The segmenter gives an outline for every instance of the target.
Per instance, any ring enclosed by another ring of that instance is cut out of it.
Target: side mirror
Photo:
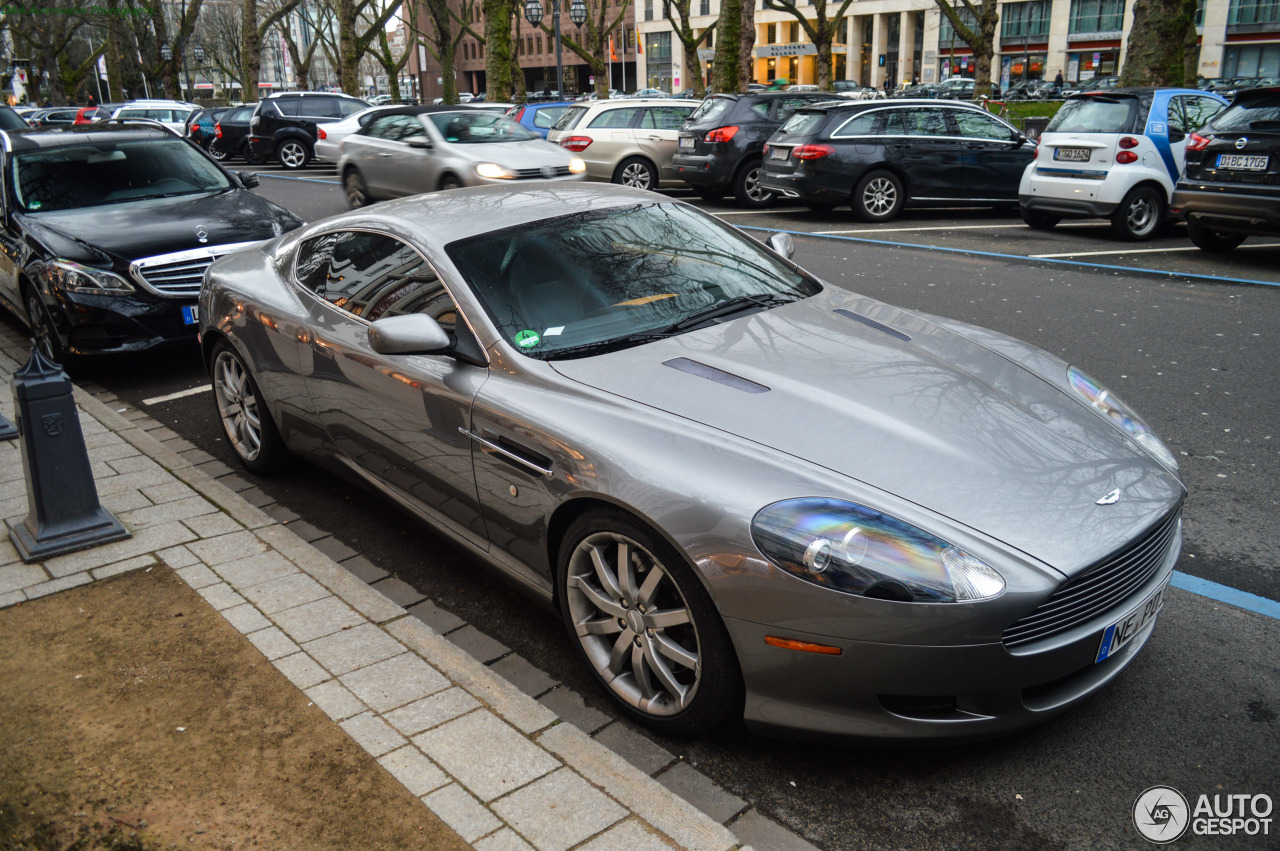
[[[407,314],[378,320],[369,325],[368,336],[371,348],[381,354],[402,354],[438,352],[450,347],[450,336],[432,317],[421,314]]]
[[[786,259],[790,260],[794,253],[794,241],[790,234],[781,232],[773,234],[767,238],[766,245],[770,250]]]
[[[238,171],[237,176],[243,185],[247,188],[253,188],[260,185],[260,179],[257,173],[249,171]]]
[[[431,140],[425,135],[411,137],[406,140],[409,147],[417,149],[429,150],[433,148]]]

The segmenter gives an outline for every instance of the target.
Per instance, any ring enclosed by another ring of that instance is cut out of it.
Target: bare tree
[[[250,102],[258,100],[258,85],[260,76],[262,44],[268,32],[274,28],[299,6],[301,0],[279,0],[263,10],[259,8],[259,0],[241,0],[241,44],[239,70],[238,76],[241,84],[243,100]]]
[[[360,95],[359,65],[361,59],[392,17],[396,15],[401,5],[401,0],[392,0],[379,10],[377,0],[336,0],[335,13],[338,32],[338,48],[336,53],[342,88],[347,94]]]
[[[1195,27],[1196,0],[1135,0],[1133,8],[1133,24],[1129,34],[1126,63],[1121,75],[1122,84],[1126,86],[1173,86],[1194,84],[1197,76],[1199,60],[1199,42]]]
[[[836,0],[840,3],[833,15],[828,15],[828,0],[809,0],[803,11],[797,5],[796,0],[764,0],[768,8],[786,12],[797,19],[817,51],[817,83],[820,89],[829,89],[833,67],[832,52],[833,44],[844,22],[844,16],[852,0]],[[811,12],[814,20],[808,19]]]
[[[943,15],[948,19],[956,34],[972,49],[975,66],[975,95],[989,94],[991,82],[991,64],[994,53],[993,46],[998,16],[998,0],[983,0],[979,3],[964,0],[954,3],[949,0],[935,0]],[[962,16],[961,11],[968,12]]]
[[[587,16],[584,23],[585,33],[577,40],[564,36],[562,26],[562,42],[565,47],[583,59],[595,78],[595,92],[598,98],[607,98],[609,89],[608,70],[610,60],[609,36],[625,19],[631,0],[622,0],[618,5],[616,14],[611,16],[607,0],[587,0]],[[554,31],[544,19],[539,28],[554,38]]]
[[[683,46],[686,79],[692,81],[695,96],[702,97],[707,93],[701,63],[697,54],[698,46],[708,39],[715,29],[718,22],[714,22],[701,33],[696,36],[690,23],[692,0],[663,0],[664,16],[671,20],[676,36]]]
[[[745,91],[750,81],[755,37],[754,12],[754,0],[722,0],[717,25],[716,50],[713,68],[713,89],[724,92]]]
[[[406,42],[401,54],[398,58],[394,56],[384,27],[380,31],[376,50],[371,51],[371,56],[386,74],[388,81],[388,89],[393,102],[398,102],[401,98],[399,83],[399,74],[407,63],[418,42],[416,38],[410,38],[406,29]]]

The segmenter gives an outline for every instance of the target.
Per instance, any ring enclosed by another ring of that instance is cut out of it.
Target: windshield
[[[712,121],[717,120],[726,113],[734,101],[730,98],[716,97],[710,97],[703,101],[697,108],[690,117],[690,122]]]
[[[588,110],[586,107],[571,107],[561,114],[554,126],[553,129],[557,131],[565,131],[570,130],[577,125]]]
[[[1068,99],[1047,126],[1046,132],[1077,132],[1120,133],[1131,132],[1138,110],[1138,99],[1131,97],[1080,97]]]
[[[26,212],[46,212],[96,206],[151,198],[214,193],[234,188],[228,176],[189,144],[177,138],[90,143],[17,153],[13,156],[12,173],[16,204]]]
[[[530,356],[549,360],[631,345],[693,329],[671,327],[697,314],[718,313],[717,307],[741,300],[749,310],[802,298],[822,291],[818,282],[791,269],[759,243],[716,220],[677,203],[645,203],[630,207],[581,213],[477,236],[451,244],[445,249],[506,339]]]
[[[783,124],[778,131],[778,135],[808,135],[816,132],[821,127],[827,116],[825,112],[812,111],[795,112]]]
[[[465,113],[431,113],[428,117],[447,142],[463,144],[513,142],[535,140],[540,138],[502,114],[481,110],[471,110]]]
[[[1270,94],[1264,97],[1238,100],[1214,119],[1210,125],[1213,130],[1220,132],[1245,132],[1249,131],[1280,132],[1280,95]]]

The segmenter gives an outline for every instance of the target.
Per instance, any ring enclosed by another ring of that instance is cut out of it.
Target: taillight
[[[727,126],[714,129],[710,131],[705,135],[704,140],[709,143],[720,142],[729,142],[739,130],[739,126]]]
[[[1131,151],[1119,151],[1116,156],[1116,162],[1122,164],[1130,164],[1136,162],[1138,159],[1138,155]]]
[[[1131,149],[1137,147],[1139,142],[1136,138],[1126,136],[1121,138],[1118,143],[1120,148],[1125,149]]]
[[[526,107],[521,107],[512,119],[519,124],[526,110]]]
[[[762,156],[768,157],[770,149],[770,145],[766,142],[763,146],[762,151]]]
[[[1190,134],[1185,150],[1197,152],[1205,150],[1209,144],[1211,140],[1194,132]]]
[[[220,122],[215,125],[215,136],[222,139],[223,135],[221,128]]]
[[[576,153],[581,152],[591,145],[593,140],[589,137],[583,136],[570,136],[560,140],[560,146]]]
[[[834,153],[836,148],[828,145],[814,144],[806,144],[793,149],[792,154],[796,159],[803,160],[813,160],[826,157]]]
[[[326,131],[322,128],[317,128],[317,136],[319,140],[323,140],[327,139],[327,135]]]

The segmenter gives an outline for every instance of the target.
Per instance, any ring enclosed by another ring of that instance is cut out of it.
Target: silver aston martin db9
[[[662,196],[610,186],[481,187],[406,199],[331,218],[213,263],[199,299],[202,343],[226,435],[249,470],[267,472],[291,451],[346,470],[551,602],[600,686],[633,718],[672,734],[696,734],[736,715],[757,731],[921,740],[982,738],[1035,724],[1095,693],[1131,662],[1150,637],[1180,548],[1183,487],[1173,455],[1134,411],[1083,372],[1036,348],[990,331],[888,305],[823,283],[790,261],[790,238],[779,233],[763,245],[707,214]]]

